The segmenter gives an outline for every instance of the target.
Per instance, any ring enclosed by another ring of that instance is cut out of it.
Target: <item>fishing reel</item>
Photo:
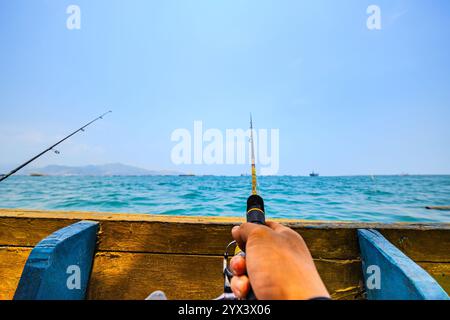
[[[223,294],[213,300],[237,300],[237,298],[233,293],[231,287],[231,280],[233,276],[233,274],[229,267],[229,262],[230,250],[233,248],[235,251],[234,256],[236,253],[236,249],[239,248],[237,245],[236,241],[231,241],[227,246],[224,253],[223,260],[223,266],[224,286],[224,290]]]
[[[245,257],[245,252],[241,250],[235,241],[231,241],[227,246],[224,253],[223,260],[224,289],[224,293],[214,300],[237,300],[231,289],[231,280],[234,275],[230,269],[229,262],[230,253],[231,249],[235,249],[233,255],[240,255]],[[265,214],[264,203],[263,198],[256,194],[252,194],[247,200],[247,211],[246,218],[247,222],[252,223],[260,224],[265,225]],[[253,292],[251,287],[246,299],[249,300],[256,300],[256,297]]]

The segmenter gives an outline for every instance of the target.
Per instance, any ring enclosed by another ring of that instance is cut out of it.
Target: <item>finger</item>
[[[242,223],[236,230],[235,228],[235,233],[237,237],[237,239],[236,240],[241,248],[240,241],[244,246],[247,241],[250,234],[255,231],[258,230],[264,229],[264,228],[268,229],[268,227],[267,226],[253,223]]]
[[[245,275],[241,276],[236,276],[232,278],[231,283],[231,288],[235,296],[239,299],[244,299],[247,295],[249,291],[250,285],[249,278]]]
[[[266,224],[267,226],[275,231],[280,231],[287,228],[288,227],[286,227],[279,223],[272,221],[266,221]]]
[[[245,274],[246,272],[246,261],[244,257],[240,255],[237,255],[233,257],[230,262],[230,267],[232,271],[235,276],[240,276]]]
[[[232,229],[232,236],[235,241],[236,241],[238,246],[243,250],[245,249],[245,244],[241,237],[239,229],[241,227],[237,226],[234,226]]]

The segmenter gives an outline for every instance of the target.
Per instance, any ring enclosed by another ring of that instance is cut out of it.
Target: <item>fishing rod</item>
[[[62,139],[42,152],[35,156],[18,167],[14,169],[5,175],[1,176],[0,177],[0,182],[4,180],[12,175],[29,164],[43,155],[48,152],[52,150],[57,146],[77,133],[81,131],[85,132],[84,131],[84,129],[93,123],[100,119],[104,119],[102,118],[113,111],[110,110],[91,121]],[[53,151],[59,155],[59,151],[55,150]]]
[[[257,194],[257,183],[256,172],[255,155],[253,133],[253,128],[252,117],[250,113],[250,132],[251,154],[251,162],[252,184],[252,193],[247,200],[247,212],[246,216],[247,218],[247,222],[261,224],[265,224],[265,219],[264,202],[262,197]]]
[[[250,113],[250,136],[251,158],[252,191],[247,200],[246,217],[246,222],[264,225],[265,223],[265,217],[264,200],[257,192],[257,178],[256,171],[255,154],[253,134],[253,126],[252,117]],[[231,279],[233,274],[229,268],[228,262],[229,252],[234,246],[235,250],[234,254],[245,256],[245,252],[237,246],[236,241],[231,241],[225,249],[223,264],[224,284],[224,293],[215,300],[235,300],[236,298],[232,292],[231,287]],[[256,300],[256,296],[254,294],[252,289],[250,288],[247,298],[249,300]]]

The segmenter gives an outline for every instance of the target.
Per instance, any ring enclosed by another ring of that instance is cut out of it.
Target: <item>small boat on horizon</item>
[[[406,176],[409,176],[409,173],[403,172],[398,175],[404,177]]]
[[[45,176],[45,174],[39,173],[30,173],[30,176],[35,177],[40,177]]]
[[[317,173],[313,171],[314,172],[312,172],[308,175],[311,177],[318,177],[319,175],[319,173]]]

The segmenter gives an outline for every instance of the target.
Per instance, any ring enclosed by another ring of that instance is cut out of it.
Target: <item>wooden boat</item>
[[[450,206],[426,206],[425,208],[429,210],[437,210],[446,211],[450,211]]]
[[[38,177],[47,176],[45,174],[39,173],[30,173],[30,176],[34,177]]]
[[[224,248],[231,239],[230,232],[232,226],[242,222],[240,218],[159,216],[155,215],[72,212],[0,209],[0,299],[43,299],[47,298],[68,299],[144,299],[155,290],[163,290],[170,299],[214,299],[223,291],[222,258]],[[450,224],[428,224],[406,223],[385,224],[288,220],[278,220],[291,227],[302,235],[310,249],[320,274],[334,299],[426,298],[445,299],[450,291]],[[373,261],[380,267],[383,287],[379,290],[368,289],[367,284],[370,279],[369,267],[373,266]],[[82,282],[80,290],[67,290],[73,264],[79,265]],[[407,286],[407,290],[394,290],[394,297],[389,289]],[[57,288],[60,283],[64,288]]]

